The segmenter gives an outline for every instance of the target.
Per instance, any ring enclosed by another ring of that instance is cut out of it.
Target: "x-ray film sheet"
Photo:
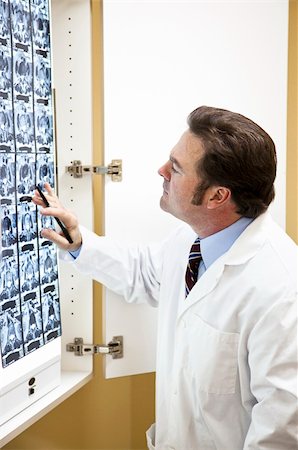
[[[47,0],[0,0],[0,209],[1,231],[0,288],[0,342],[2,366],[6,367],[61,335],[61,330],[57,254],[56,247],[40,235],[41,228],[55,228],[53,219],[42,217],[30,199],[37,183],[43,188],[46,181],[54,188],[54,147],[53,116],[51,86],[51,67],[49,6]]]

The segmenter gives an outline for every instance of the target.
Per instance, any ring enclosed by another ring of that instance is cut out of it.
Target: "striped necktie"
[[[193,287],[197,281],[198,277],[198,271],[200,262],[202,259],[200,247],[200,238],[198,237],[194,242],[191,248],[189,255],[187,267],[185,277],[185,297],[187,297],[190,291]]]

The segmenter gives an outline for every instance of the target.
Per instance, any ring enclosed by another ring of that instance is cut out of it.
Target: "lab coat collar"
[[[200,244],[201,252],[204,265],[206,270],[222,255],[228,251],[236,240],[242,234],[245,229],[253,220],[252,218],[242,217],[229,226],[223,229],[218,232],[201,239]]]
[[[194,304],[200,301],[214,290],[218,283],[224,271],[224,267],[230,265],[240,265],[245,263],[254,256],[263,245],[266,239],[266,232],[269,222],[274,223],[269,213],[266,212],[251,222],[227,252],[217,259],[200,278],[189,294],[186,300],[183,301],[180,311],[179,318]]]
[[[226,253],[225,258],[224,265],[238,265],[246,263],[250,259],[256,254],[263,245],[268,236],[267,235],[271,224],[275,224],[269,212],[265,212],[254,220],[239,237],[231,247],[229,251]]]

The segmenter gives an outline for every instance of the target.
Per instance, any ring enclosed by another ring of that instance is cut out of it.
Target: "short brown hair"
[[[203,157],[197,162],[197,172],[202,181],[194,195],[193,204],[200,204],[203,192],[210,186],[220,185],[229,188],[238,213],[247,217],[255,218],[266,210],[274,198],[275,194],[273,183],[276,175],[276,154],[274,142],[268,134],[258,125],[244,116],[230,111],[213,107],[201,106],[193,111],[188,118],[188,124],[191,132],[201,139],[204,150]]]

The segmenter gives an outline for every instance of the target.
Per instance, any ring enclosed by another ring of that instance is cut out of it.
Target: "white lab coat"
[[[98,237],[83,229],[83,245],[80,255],[73,264],[80,270],[90,275],[132,302],[142,300],[159,307],[156,395],[156,426],[152,426],[147,433],[148,449],[169,450],[242,450],[293,450],[297,448],[297,374],[296,370],[297,346],[296,324],[297,306],[297,246],[274,222],[266,212],[251,223],[228,251],[212,264],[199,280],[185,301],[184,298],[184,276],[189,250],[195,237],[194,233],[186,224],[181,227],[162,244],[145,246],[132,246],[128,248],[105,237]]]

